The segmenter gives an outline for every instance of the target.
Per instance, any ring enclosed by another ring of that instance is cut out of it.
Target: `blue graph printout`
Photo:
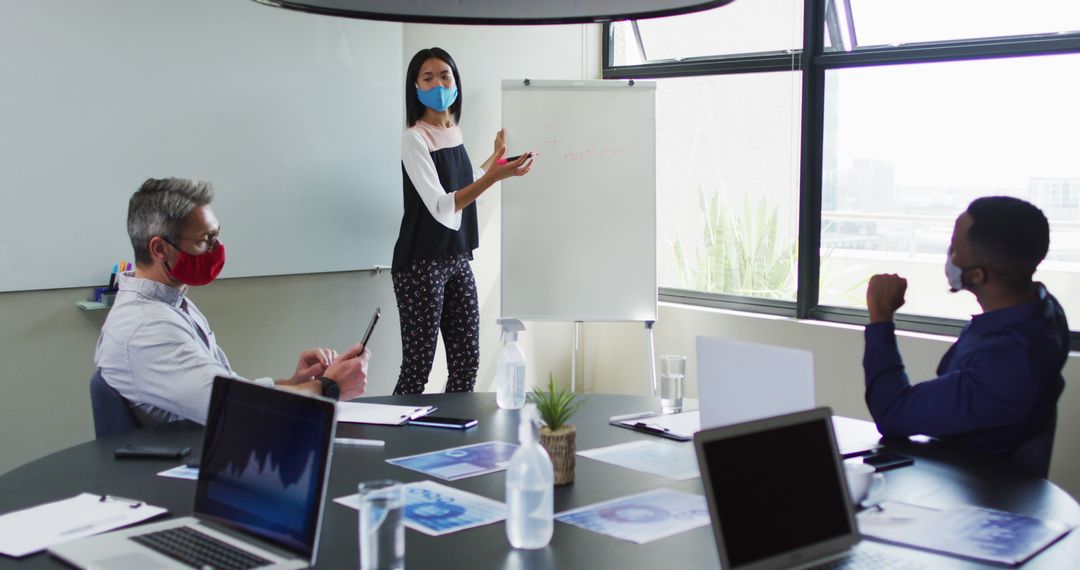
[[[192,468],[185,465],[181,465],[158,473],[156,474],[159,476],[190,480],[198,480],[199,468],[197,467]]]
[[[504,504],[484,497],[456,489],[431,481],[424,481],[406,485],[405,522],[411,528],[435,536],[504,520],[506,516],[506,508]]]
[[[407,527],[432,536],[438,536],[503,520],[507,517],[505,504],[484,497],[449,487],[432,481],[422,481],[405,485],[404,521]],[[355,509],[358,505],[358,496],[355,494],[335,499],[335,502]]]
[[[857,515],[860,533],[879,540],[1014,566],[1023,563],[1070,531],[1072,526],[1058,521],[1037,518],[1019,514],[969,506],[958,506],[939,509],[886,500],[880,504],[878,509],[869,509]]]
[[[495,472],[505,469],[517,445],[499,441],[492,441],[417,455],[390,459],[386,462],[445,480],[455,480],[478,475]]]
[[[663,488],[658,489],[556,514],[555,520],[607,535],[640,544],[663,538],[711,523],[704,496]]]

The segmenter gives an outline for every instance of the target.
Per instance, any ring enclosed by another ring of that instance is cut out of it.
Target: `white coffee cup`
[[[850,496],[853,503],[856,507],[871,498],[879,496],[884,489],[885,479],[883,475],[876,472],[874,467],[860,462],[844,462],[845,472]]]

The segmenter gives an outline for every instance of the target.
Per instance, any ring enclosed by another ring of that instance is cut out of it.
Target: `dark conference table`
[[[492,440],[516,442],[517,412],[497,409],[494,392],[364,398],[369,402],[438,406],[440,415],[479,418],[479,426],[466,431],[408,426],[339,425],[338,436],[386,440],[386,447],[335,446],[317,568],[358,568],[357,511],[332,502],[333,498],[355,493],[358,481],[385,478],[411,482],[425,479],[422,474],[386,463],[386,459]],[[710,527],[702,527],[640,546],[557,522],[552,541],[548,548],[532,551],[516,551],[509,546],[502,522],[434,538],[408,529],[406,540],[406,567],[410,569],[550,568],[567,569],[672,569],[716,568],[719,564]],[[180,463],[175,460],[114,460],[112,450],[125,442],[191,445],[194,457],[201,451],[202,428],[186,421],[81,444],[28,463],[0,477],[0,514],[87,492],[137,498],[168,509],[175,517],[191,514],[195,481],[158,477],[156,473]],[[935,443],[888,442],[885,449],[917,458],[915,465],[887,472],[886,498],[930,506],[969,504],[1080,524],[1080,507],[1070,495],[1045,480],[1021,474],[1010,465]],[[555,512],[664,487],[703,495],[701,480],[675,481],[578,456],[575,484],[555,488]],[[578,451],[655,437],[607,425],[609,416],[659,408],[657,398],[615,395],[583,395],[584,407],[570,420],[577,428]],[[1080,567],[1080,533],[1074,531],[1022,567],[1031,569]],[[439,482],[503,502],[505,477],[501,472],[449,482]],[[41,553],[19,560],[0,556],[0,568],[67,568],[61,561]],[[920,554],[933,568],[972,568],[980,565],[949,557]]]

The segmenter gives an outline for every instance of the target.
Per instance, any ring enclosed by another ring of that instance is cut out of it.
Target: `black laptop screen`
[[[715,500],[715,509],[730,564],[737,567],[851,533],[845,500],[841,493],[845,492],[830,445],[830,437],[825,419],[722,439],[704,443],[702,450],[707,461]]]
[[[315,547],[330,438],[333,432],[334,408],[332,404],[243,381],[218,381],[214,385],[194,510],[198,515],[259,536],[310,559]]]

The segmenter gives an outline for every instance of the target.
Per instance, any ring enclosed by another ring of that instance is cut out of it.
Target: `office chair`
[[[1056,406],[1052,413],[1047,428],[1041,433],[1021,444],[1010,458],[1010,462],[1029,474],[1035,475],[1044,478],[1048,477],[1056,426]]]
[[[104,381],[100,369],[97,369],[90,380],[90,395],[95,434],[98,439],[127,432],[141,427],[137,421],[126,400],[113,388]]]

